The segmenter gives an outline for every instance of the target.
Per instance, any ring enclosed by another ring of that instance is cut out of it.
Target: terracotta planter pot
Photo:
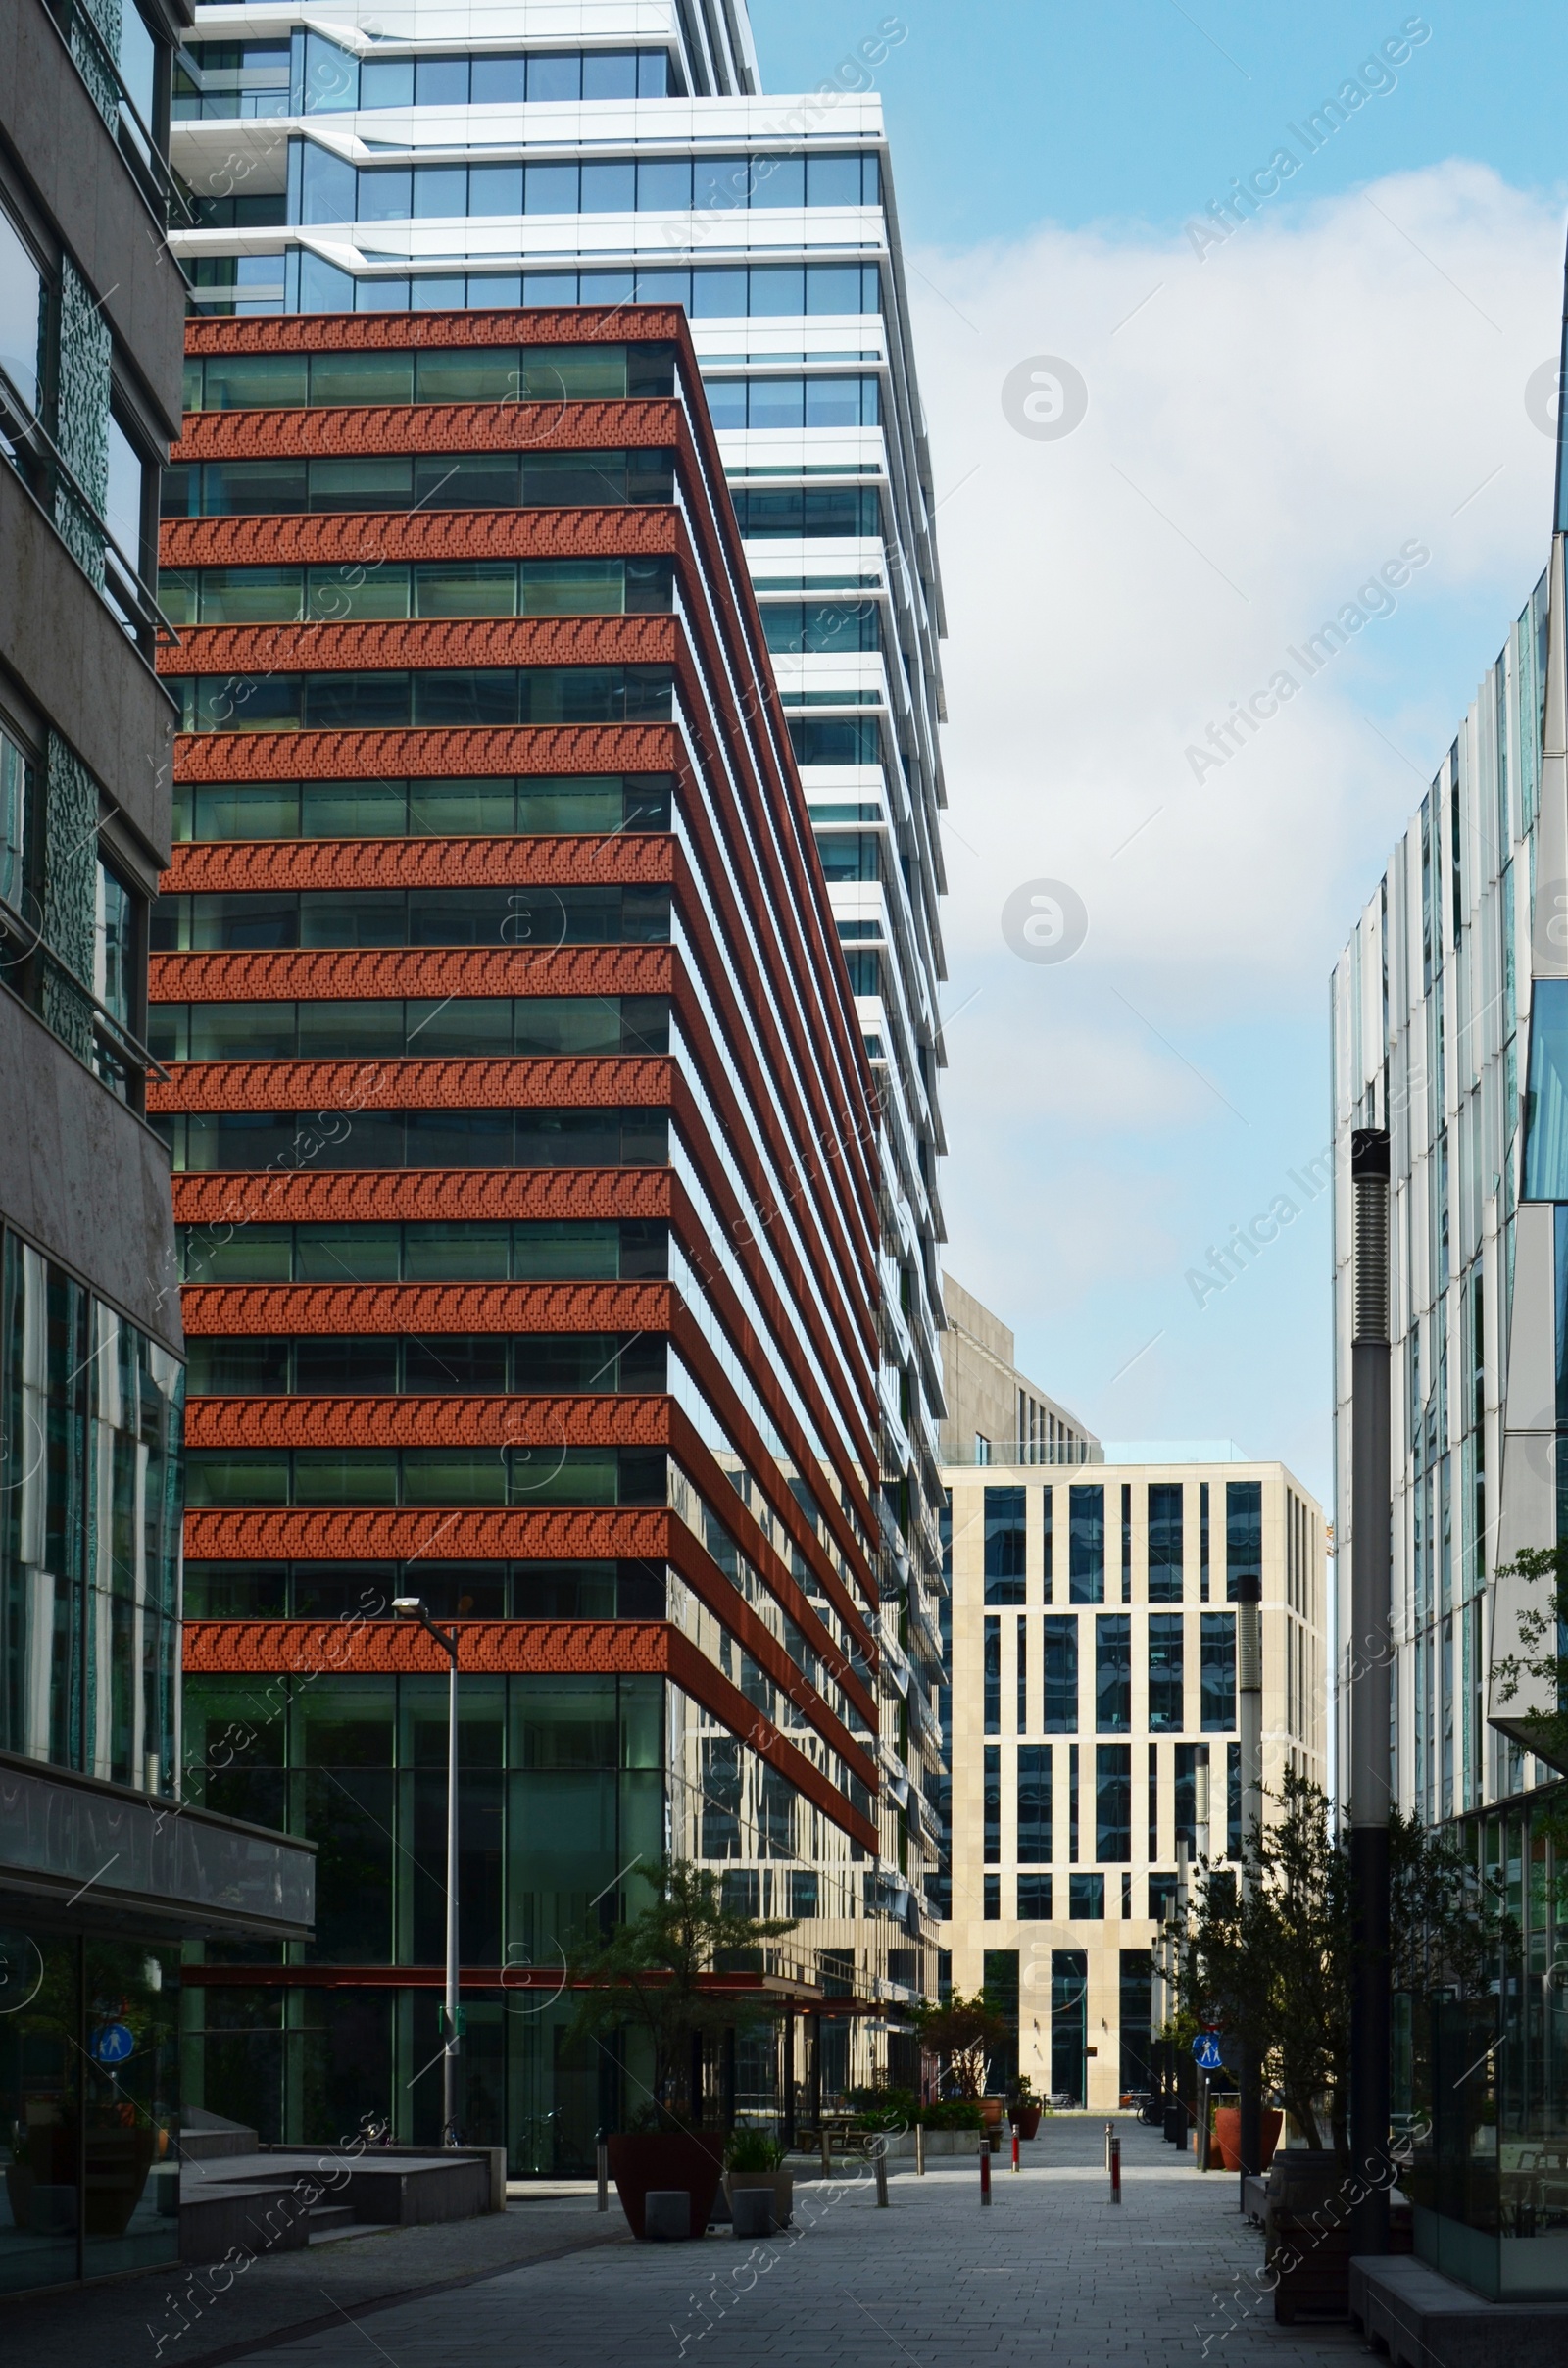
[[[1015,2107],[1009,2117],[1012,2124],[1022,2142],[1029,2142],[1037,2137],[1043,2109],[1037,2103]]]
[[[704,2235],[722,2177],[724,2142],[721,2132],[686,2132],[678,2131],[611,2135],[608,2141],[610,2172],[634,2238],[645,2239],[645,2201],[650,2191],[685,2190],[692,2201],[691,2235],[697,2239]]]
[[[1240,2144],[1241,2113],[1239,2106],[1217,2106],[1214,2111],[1213,2128],[1213,2143],[1223,2169],[1228,2172],[1239,2172],[1241,2168]],[[1260,2174],[1269,2168],[1279,2139],[1283,2117],[1279,2110],[1264,2110],[1261,2123],[1261,2163],[1257,2166]]]
[[[775,2226],[782,2228],[790,2224],[793,2207],[793,2173],[786,2168],[773,2172],[754,2172],[726,2171],[723,2175],[724,2192],[732,2203],[734,2193],[744,2190],[771,2188],[773,2194]]]
[[[1005,2115],[1005,2098],[988,2096],[979,2100],[985,2124],[988,2129],[1000,2129]]]

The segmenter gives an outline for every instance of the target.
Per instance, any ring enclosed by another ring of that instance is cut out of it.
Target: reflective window
[[[1236,1726],[1235,1614],[1225,1612],[1200,1614],[1200,1719],[1203,1732],[1223,1732]]]
[[[1181,1733],[1184,1726],[1184,1624],[1182,1614],[1152,1614],[1148,1624],[1148,1690],[1149,1729],[1153,1733]]]
[[[0,1505],[0,1617],[9,1648],[0,1671],[0,1748],[160,1794],[173,1789],[181,1372],[179,1360],[103,1306],[67,1274],[7,1233],[0,1295],[0,1436],[17,1467]]]

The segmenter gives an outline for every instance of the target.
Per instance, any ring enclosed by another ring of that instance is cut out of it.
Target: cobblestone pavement
[[[893,2165],[888,2210],[876,2210],[869,2173],[796,2188],[796,2226],[764,2245],[744,2245],[726,2234],[689,2245],[612,2246],[493,2276],[444,2296],[393,2305],[291,2343],[247,2353],[249,2368],[592,2368],[614,2361],[652,2368],[686,2360],[697,2367],[949,2368],[1051,2362],[1056,2368],[1116,2368],[1128,2360],[1164,2368],[1346,2368],[1365,2350],[1348,2326],[1279,2328],[1256,2282],[1261,2239],[1239,2216],[1234,2179],[1200,2175],[1153,2133],[1122,2119],[1124,2203],[1109,2204],[1101,2121],[1064,2117],[1047,2122],[1016,2177],[996,2157],[992,2208],[980,2208],[977,2165],[945,2160],[918,2179],[911,2164]]]

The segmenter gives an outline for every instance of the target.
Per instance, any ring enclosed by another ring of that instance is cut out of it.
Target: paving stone
[[[1111,2206],[1102,2162],[1102,2119],[1048,2119],[1015,2177],[1001,2157],[993,2163],[993,2206],[982,2209],[975,2166],[950,2157],[918,2179],[911,2163],[890,2166],[890,2209],[877,2210],[869,2173],[798,2186],[795,2228],[747,2247],[726,2234],[682,2245],[615,2245],[509,2269],[425,2299],[358,2305],[323,2273],[322,2294],[341,2301],[344,2322],[289,2343],[248,2346],[248,2368],[596,2368],[624,2359],[649,2368],[685,2361],[704,2368],[1344,2368],[1364,2349],[1348,2326],[1277,2328],[1259,2280],[1261,2240],[1237,2211],[1237,2181],[1219,2173],[1201,2176],[1153,2133],[1122,2120],[1123,2204]]]

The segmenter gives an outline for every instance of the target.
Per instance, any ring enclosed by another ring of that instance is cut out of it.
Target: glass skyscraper
[[[892,2012],[931,1984],[926,1884],[938,1876],[940,1738],[929,1701],[941,1667],[938,1429],[941,1401],[937,1102],[939,596],[931,532],[929,477],[878,105],[867,98],[760,99],[742,11],[637,10],[584,7],[574,42],[519,39],[514,20],[437,4],[360,32],[350,9],[332,32],[258,6],[202,12],[175,71],[172,138],[200,222],[175,240],[202,318],[385,313],[403,320],[355,324],[365,352],[421,343],[414,316],[551,307],[550,344],[563,351],[577,307],[596,340],[648,334],[632,306],[678,305],[686,311],[751,578],[728,577],[723,596],[757,612],[776,681],[728,685],[747,735],[781,725],[794,748],[874,1088],[869,1108],[848,1092],[822,1106],[801,1159],[799,1209],[785,1193],[784,1232],[867,1166],[876,1171],[875,1537],[872,1541],[878,1847],[847,1890],[824,1847],[784,1883],[763,1867],[729,1884],[737,1902],[805,1918],[796,1946],[850,1939],[822,1928],[841,1890],[877,1925],[874,1951],[818,1949],[824,1994],[848,1996],[868,1978]],[[450,509],[455,497],[412,478],[403,495],[345,477],[410,446],[369,411],[313,456],[304,495],[225,485],[223,459],[166,499],[166,586],[185,627],[371,617],[369,608],[318,609],[312,568],[272,585],[236,562],[263,556],[237,517],[232,548],[195,519],[237,511]],[[549,491],[526,452],[510,503],[674,505],[670,553],[690,538],[706,574],[719,554],[679,477],[595,490],[583,470],[658,440],[652,385],[644,419],[595,423],[587,382],[561,388],[583,483]],[[180,761],[180,837],[314,835],[314,824],[214,822],[193,740]],[[546,590],[567,561],[507,567],[511,606],[460,614],[568,617],[585,593]],[[737,1773],[720,1739],[702,1767],[699,1855],[735,1856],[720,1832]],[[230,389],[210,354],[186,393],[191,412],[355,398]],[[223,1571],[188,1539],[202,1619],[263,1607],[223,1597]],[[203,422],[201,448],[265,470],[260,432]],[[811,2081],[830,2093],[861,2063],[829,2021]],[[672,605],[668,560],[622,593],[625,618]],[[246,727],[288,726],[270,708],[289,688],[270,677],[251,684]],[[214,1712],[216,1664],[191,1694],[191,1732]],[[521,833],[584,827],[523,818],[462,826]],[[192,685],[186,730],[224,729]],[[419,569],[398,617],[434,616]],[[399,552],[441,521],[398,521]],[[165,1047],[173,1061],[204,1058],[194,1034]],[[186,568],[173,549],[194,534],[202,552]],[[286,1613],[308,1609],[293,1566]],[[626,830],[669,830],[638,808]],[[188,1172],[175,1210],[198,1216]],[[363,820],[333,823],[337,836],[375,834]],[[370,406],[403,398],[367,379]],[[628,1617],[629,1601],[576,1615]]]
[[[1341,1766],[1350,1676],[1352,1251],[1349,1142],[1353,1128],[1387,1128],[1390,1139],[1393,1793],[1405,1814],[1457,1833],[1499,1919],[1484,1975],[1465,1984],[1446,1971],[1396,2000],[1395,2106],[1418,2135],[1410,2173],[1417,2251],[1442,2269],[1501,2299],[1565,2291],[1559,2195],[1544,2171],[1568,2138],[1568,2058],[1559,1986],[1563,1952],[1560,1706],[1548,1682],[1510,1683],[1506,1662],[1521,1652],[1521,1613],[1552,1611],[1548,1587],[1521,1580],[1511,1567],[1520,1552],[1561,1544],[1568,1409],[1568,851],[1563,471],[1559,449],[1557,517],[1547,564],[1480,687],[1334,972],[1336,1461]]]

